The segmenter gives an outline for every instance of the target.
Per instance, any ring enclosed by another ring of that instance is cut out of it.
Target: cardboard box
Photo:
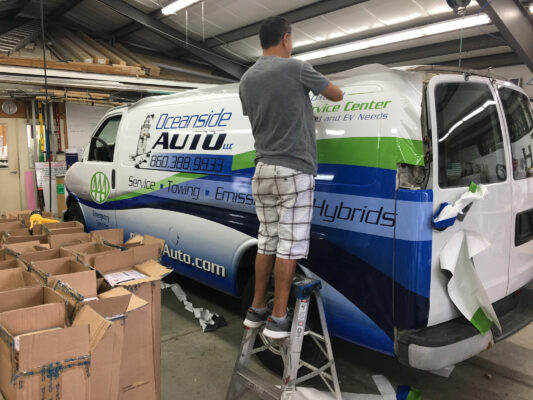
[[[72,255],[71,253],[61,248],[52,249],[44,250],[22,254],[17,258],[26,265],[29,270],[31,262],[38,261],[48,260],[60,258],[71,257]]]
[[[15,268],[20,268],[21,266],[17,259],[12,259],[8,260],[0,261],[0,270],[10,269]]]
[[[0,240],[5,234],[5,233],[19,229],[23,229],[25,228],[23,224],[19,221],[3,222],[0,219]]]
[[[69,222],[49,223],[45,223],[41,225],[43,232],[50,235],[57,234],[82,233],[86,231],[84,225],[77,221],[67,221]]]
[[[90,235],[87,233],[76,233],[70,234],[56,234],[48,236],[48,241],[50,248],[57,248],[62,246],[66,246],[88,242],[92,240]]]
[[[42,285],[31,273],[27,271],[22,267],[18,268],[14,268],[10,269],[0,270],[0,292],[13,289],[25,287],[29,287],[42,286]]]
[[[31,215],[31,213],[35,210],[23,210],[19,211],[10,211],[6,213],[6,218],[11,218],[22,221],[28,228],[29,226],[29,219]],[[43,218],[53,218],[53,214],[49,212],[44,211],[40,212],[40,213]]]
[[[58,303],[65,304],[65,299],[51,289],[41,286],[37,286],[33,287],[26,287],[14,289],[2,292],[0,292],[0,313],[7,311],[24,308],[37,306],[38,305],[53,303]]]
[[[91,231],[91,236],[94,241],[102,242],[107,245],[117,247],[123,250],[142,245],[152,244],[156,243],[160,245],[160,253],[158,258],[159,260],[165,241],[150,235],[136,235],[124,242],[124,232],[122,228],[117,228],[115,229],[97,230]]]
[[[146,341],[142,346],[148,346],[152,351],[153,355],[152,359],[153,363],[150,367],[155,376],[155,394],[152,393],[149,384],[135,387],[136,383],[144,380],[132,374],[139,373],[134,371],[123,371],[121,378],[121,387],[126,388],[126,382],[131,382],[133,386],[131,390],[123,393],[123,399],[134,399],[149,398],[160,398],[161,391],[160,370],[160,340],[161,318],[161,278],[172,271],[162,266],[156,262],[160,249],[160,244],[155,243],[148,245],[138,246],[122,252],[96,257],[94,263],[94,268],[104,275],[112,273],[128,271],[137,271],[147,276],[142,279],[129,281],[118,284],[149,303],[149,318],[151,322],[151,337],[145,337],[141,331],[137,342]]]
[[[68,328],[65,304],[60,303],[50,303],[31,307],[0,313],[0,329],[1,333],[0,348],[0,389],[7,400],[54,399],[88,399],[89,385],[90,346],[92,339],[88,323]]]
[[[47,244],[48,242],[48,235],[44,234],[40,235],[25,235],[21,236],[17,235],[18,236],[4,236],[2,240],[3,244],[12,244],[38,240],[41,244]]]
[[[91,360],[89,390],[90,389],[90,400],[98,400],[103,399],[118,400],[122,391],[120,384],[121,366],[135,369],[145,361],[144,357],[151,357],[151,353],[146,354],[146,350],[140,352],[136,342],[137,333],[147,329],[140,322],[147,322],[147,302],[132,294],[123,288],[119,288],[105,293],[104,297],[87,303],[77,312],[76,319],[79,323],[96,320],[91,314],[95,312],[107,320],[108,325],[102,326],[89,322],[92,331],[99,330],[101,338],[97,345],[91,345]],[[127,336],[126,347],[124,347],[124,340]]]
[[[87,242],[85,243],[63,247],[62,247],[65,251],[69,252],[77,258],[77,260],[88,265],[94,265],[94,260],[97,256],[121,251],[120,249],[106,245],[102,243],[96,242]]]
[[[25,236],[30,235],[30,232],[28,228],[22,227],[23,228],[18,228],[8,231],[4,232],[4,234],[3,238],[13,236]]]
[[[96,297],[97,284],[96,283],[96,271],[86,265],[76,261],[75,257],[67,257],[63,258],[38,261],[33,261],[30,265],[30,272],[40,281],[50,287],[55,288],[58,281],[65,283],[76,292],[84,298],[91,298]]]
[[[6,259],[17,258],[24,254],[48,249],[48,245],[44,245],[37,241],[29,241],[27,242],[18,243],[12,244],[5,244],[4,248],[6,252]]]

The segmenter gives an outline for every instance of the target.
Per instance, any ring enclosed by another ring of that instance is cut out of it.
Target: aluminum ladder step
[[[284,366],[283,376],[279,387],[271,384],[247,368],[251,355],[268,349],[271,346],[267,344],[256,349],[253,348],[257,337],[262,327],[252,329],[245,328],[240,350],[225,400],[237,400],[245,393],[252,392],[265,400],[291,400],[296,392],[296,385],[315,377],[320,377],[337,400],[341,400],[341,394],[330,340],[325,318],[321,293],[321,281],[301,276],[295,276],[291,290],[296,301],[290,335],[286,339],[273,340],[269,343],[279,347]],[[310,297],[315,295],[322,331],[322,335],[311,331],[309,335],[325,357],[327,361],[321,366],[313,366],[300,359],[300,355],[304,338],[304,328],[306,324],[310,302]],[[298,378],[298,372],[301,367],[307,367],[311,372]]]
[[[256,393],[262,400],[279,400],[282,394],[281,389],[273,385],[262,378],[254,372],[246,368],[236,370],[235,376],[240,382],[244,389],[240,393],[236,393],[234,398],[237,399],[243,394],[249,391]]]

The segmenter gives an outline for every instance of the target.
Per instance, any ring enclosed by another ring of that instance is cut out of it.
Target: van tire
[[[255,353],[263,365],[270,370],[278,375],[282,376],[284,367],[281,357],[277,354],[270,350]],[[305,339],[302,346],[301,358],[309,363],[313,365],[322,365],[326,360],[310,339]],[[248,309],[253,302],[255,283],[255,275],[253,275],[246,284],[242,293],[241,302],[241,314],[244,321]],[[310,304],[307,322],[311,330],[320,332],[320,326],[318,314],[314,298],[312,298]],[[253,348],[261,347],[265,344],[258,334]],[[289,301],[290,308],[294,306],[295,299],[291,297]],[[301,376],[307,369],[303,368]]]
[[[81,223],[85,226],[85,222],[84,218],[83,213],[79,204],[77,201],[71,201],[69,205],[65,214],[65,220],[70,221],[77,221]]]

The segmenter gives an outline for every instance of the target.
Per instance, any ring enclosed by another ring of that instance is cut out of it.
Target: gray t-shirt
[[[317,175],[317,158],[315,124],[312,106],[309,96],[309,91],[319,95],[329,84],[328,80],[308,63],[297,59],[272,56],[262,56],[257,61],[243,76],[240,81],[239,92],[244,114],[248,116],[250,120],[255,141],[256,156],[255,160],[256,164],[260,161],[268,164],[288,167],[308,174]]]

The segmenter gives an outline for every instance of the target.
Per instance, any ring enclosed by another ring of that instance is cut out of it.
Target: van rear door
[[[486,185],[488,193],[484,199],[471,205],[463,221],[457,220],[454,225],[441,232],[434,230],[432,250],[432,282],[431,286],[429,326],[452,319],[458,315],[449,297],[447,290],[448,277],[441,271],[439,257],[442,249],[454,234],[461,230],[469,230],[480,234],[491,243],[490,247],[474,257],[473,261],[478,275],[491,301],[495,302],[505,296],[507,292],[511,234],[511,178],[508,147],[503,138],[504,126],[498,112],[497,94],[487,78],[469,76],[440,75],[431,79],[428,88],[428,98],[430,102],[433,149],[433,186],[435,211],[444,202],[452,204],[467,190],[471,182]]]
[[[512,170],[509,174],[512,182],[512,213],[511,232],[512,238],[510,246],[510,258],[508,294],[513,293],[533,279],[533,161],[533,115],[530,103],[527,96],[504,82],[500,82],[496,85],[505,118],[512,159]]]

